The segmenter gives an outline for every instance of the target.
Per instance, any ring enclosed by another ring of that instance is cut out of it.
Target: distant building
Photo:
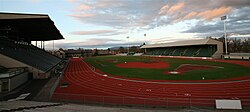
[[[103,50],[105,49],[94,49],[93,52],[94,55],[99,55],[103,56],[104,55],[114,55],[117,54],[113,51],[112,51],[109,49]]]
[[[56,56],[63,59],[65,58],[65,52],[64,51],[59,49],[60,50],[50,51],[52,50],[48,51],[46,52],[48,52],[55,56]]]
[[[68,49],[63,51],[65,54],[65,58],[78,57],[91,57],[93,54],[91,49],[82,49],[80,48],[76,50],[74,49]]]

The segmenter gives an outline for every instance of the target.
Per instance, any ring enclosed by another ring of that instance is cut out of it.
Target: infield
[[[122,76],[128,78],[137,78],[155,80],[202,80],[204,76],[206,80],[224,79],[231,78],[239,77],[243,76],[250,75],[250,69],[246,65],[250,64],[248,61],[239,61],[241,62],[235,61],[231,62],[220,60],[206,60],[188,59],[166,58],[144,57],[142,56],[138,57],[128,56],[106,56],[102,57],[96,57],[86,58],[85,60],[96,68],[102,71],[106,74],[117,76]],[[175,71],[179,66],[184,65],[196,65],[191,67],[180,75],[166,75],[166,71]],[[210,69],[204,69],[208,67]],[[114,60],[116,61],[109,61]]]

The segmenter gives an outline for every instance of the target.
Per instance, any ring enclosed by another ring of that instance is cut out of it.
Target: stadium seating
[[[56,65],[62,60],[58,58],[52,55],[51,55],[45,51],[34,46],[30,44],[18,44],[17,42],[6,39],[2,39],[2,40],[0,43],[0,53],[4,55],[19,61],[23,63],[31,66],[38,69],[43,71],[46,72],[52,68]]]
[[[208,45],[198,45],[194,46],[185,46],[175,47],[159,48],[155,48],[147,49],[147,51],[146,55],[155,55],[172,56],[180,56],[197,57],[210,57],[215,53],[217,49],[216,50],[216,46]]]
[[[187,51],[185,52],[184,56],[195,56],[195,54],[199,49],[199,47],[188,47]]]
[[[202,57],[210,57],[216,52],[213,50],[213,46],[201,46],[198,54],[197,55],[197,56]]]
[[[157,56],[158,55],[162,55],[164,53],[165,49],[159,49]]]
[[[181,56],[181,53],[185,51],[186,48],[182,47],[178,48],[176,48],[172,55],[175,56]]]
[[[167,48],[169,49],[167,53],[164,54],[168,56],[172,55],[172,54],[175,50],[175,48]]]

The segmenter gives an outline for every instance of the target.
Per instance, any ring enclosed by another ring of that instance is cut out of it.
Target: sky
[[[48,14],[65,39],[63,40],[58,40],[54,41],[55,45],[55,48],[86,48],[84,49],[100,48],[105,49],[111,47],[139,45],[144,43],[149,44],[170,42],[182,40],[196,39],[210,37],[219,37],[223,36],[224,24],[220,17],[227,15],[226,24],[227,34],[232,37],[250,37],[250,0],[0,0],[0,12],[24,13],[41,14]],[[47,41],[45,44],[47,49],[53,49],[52,41]]]

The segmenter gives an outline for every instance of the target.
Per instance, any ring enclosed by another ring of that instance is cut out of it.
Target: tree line
[[[243,38],[245,39],[241,38],[229,38],[227,39],[228,51],[230,53],[250,53],[250,38]],[[223,42],[223,46],[225,47],[225,41],[224,37],[220,37],[222,38],[216,39],[218,40],[222,42]]]

